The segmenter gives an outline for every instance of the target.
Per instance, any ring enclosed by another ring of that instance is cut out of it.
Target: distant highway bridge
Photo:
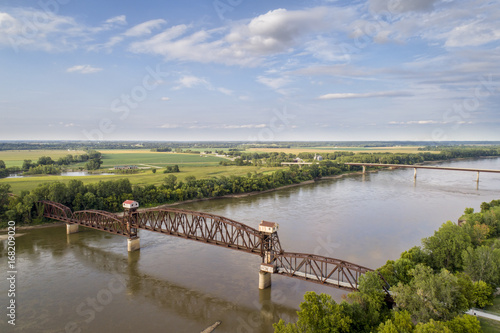
[[[500,173],[500,170],[485,169],[469,168],[445,167],[432,166],[426,165],[416,165],[394,164],[372,163],[344,163],[345,165],[358,166],[363,166],[363,173],[366,173],[366,167],[379,167],[402,168],[414,168],[414,180],[417,176],[417,169],[424,169],[441,170],[456,171],[460,171],[477,172],[477,182],[479,182],[479,172],[492,173]]]
[[[261,256],[262,260],[259,275],[259,289],[265,289],[271,285],[271,274],[278,274],[307,281],[350,291],[357,290],[360,276],[372,269],[342,260],[313,254],[285,252],[281,247],[278,235],[278,224],[264,221],[260,223],[258,230],[239,222],[220,216],[199,212],[170,208],[137,210],[138,203],[130,200],[124,202],[125,213],[121,215],[99,210],[91,210],[73,211],[68,207],[59,203],[45,200],[37,203],[36,208],[44,217],[64,222],[67,226],[67,234],[76,233],[81,226],[128,237],[128,251],[140,250],[139,229],[150,231],[218,246]],[[378,272],[384,283],[384,289],[389,297],[389,286]]]

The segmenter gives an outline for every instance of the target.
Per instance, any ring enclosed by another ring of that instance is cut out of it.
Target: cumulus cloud
[[[161,100],[164,101],[169,101],[170,99],[170,97],[161,97]]]
[[[89,74],[98,72],[102,70],[102,68],[92,67],[94,66],[88,65],[76,65],[72,67],[71,67],[66,70],[66,72],[71,73]]]
[[[317,98],[325,100],[334,99],[349,99],[366,98],[389,97],[405,97],[413,95],[407,92],[395,91],[387,91],[383,92],[361,93],[333,93],[322,95]]]
[[[310,34],[327,30],[339,24],[339,18],[346,19],[342,15],[353,17],[353,9],[318,7],[310,9],[291,11],[284,9],[276,9],[254,18],[247,22],[238,22],[228,27],[217,29],[193,31],[186,25],[179,25],[171,27],[147,40],[134,42],[130,46],[129,51],[136,53],[147,53],[161,55],[168,59],[187,60],[205,63],[213,62],[231,65],[254,66],[262,62],[262,57],[276,54],[290,52],[296,47]]]

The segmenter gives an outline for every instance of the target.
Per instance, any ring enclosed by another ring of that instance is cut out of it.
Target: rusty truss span
[[[262,260],[260,274],[269,280],[262,281],[262,289],[270,285],[270,274],[277,274],[350,291],[357,290],[360,277],[365,273],[374,270],[352,263],[338,259],[311,254],[286,252],[282,249],[277,231],[278,227],[277,223],[262,221],[258,230],[247,225],[221,216],[199,212],[179,209],[148,209],[144,210],[126,209],[124,213],[120,215],[98,210],[85,210],[73,212],[70,208],[59,203],[45,200],[36,204],[39,213],[45,217],[67,223],[68,233],[76,232],[68,229],[78,225],[128,237],[130,241],[138,241],[138,230],[140,229],[218,246],[261,256]],[[385,290],[387,293],[389,287],[384,280]]]

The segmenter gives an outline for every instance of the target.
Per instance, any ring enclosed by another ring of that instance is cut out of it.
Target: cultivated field
[[[7,167],[11,167],[16,166],[21,167],[25,159],[35,162],[42,156],[50,156],[54,161],[69,154],[74,155],[81,155],[85,153],[84,151],[72,150],[8,150],[6,151],[0,151],[0,160],[4,161]]]
[[[226,176],[234,175],[238,176],[253,172],[264,173],[275,171],[276,168],[249,166],[220,166],[219,161],[228,159],[214,156],[201,156],[197,154],[185,154],[158,152],[151,152],[147,150],[100,150],[103,154],[103,164],[99,172],[111,172],[114,166],[121,165],[137,165],[141,170],[134,174],[128,174],[102,175],[98,173],[87,176],[60,176],[54,175],[32,176],[20,178],[8,178],[0,179],[0,184],[5,183],[10,184],[13,193],[18,194],[25,190],[30,190],[42,183],[59,181],[67,183],[72,179],[80,180],[86,183],[127,178],[134,184],[142,185],[151,184],[159,185],[168,174],[164,174],[163,170],[165,166],[178,164],[181,172],[173,174],[181,181],[188,176],[194,176],[198,179],[203,178]],[[35,161],[41,156],[49,156],[53,159],[69,154],[80,154],[84,152],[72,152],[52,150],[47,150],[32,154],[38,151],[23,151],[26,154],[6,151],[0,153],[0,158],[12,156],[20,158],[21,162],[25,159],[31,159]],[[77,169],[84,166],[85,162],[69,166],[69,168]],[[156,173],[152,173],[152,169],[157,169]]]

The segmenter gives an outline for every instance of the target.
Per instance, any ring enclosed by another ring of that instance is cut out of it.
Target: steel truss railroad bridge
[[[125,212],[122,216],[105,211],[93,210],[72,211],[69,207],[62,204],[50,201],[39,201],[36,205],[38,212],[47,218],[66,222],[68,234],[78,232],[78,226],[82,226],[128,237],[128,250],[132,251],[140,249],[139,238],[137,232],[141,229],[205,243],[249,253],[261,256],[262,260],[259,275],[259,289],[265,289],[271,285],[271,274],[277,274],[351,291],[357,290],[360,276],[365,273],[374,270],[352,263],[338,259],[312,254],[286,252],[282,249],[277,232],[278,227],[276,223],[262,221],[258,230],[239,222],[220,216],[199,212],[172,208],[160,209],[156,208],[152,209],[137,210],[137,205],[131,208],[124,203]],[[388,295],[389,286],[379,273],[384,283],[384,289]]]

